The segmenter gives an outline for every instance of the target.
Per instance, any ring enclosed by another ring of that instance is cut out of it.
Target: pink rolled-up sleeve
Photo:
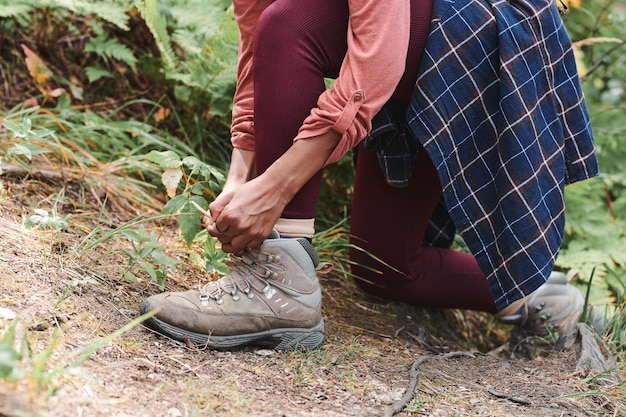
[[[249,150],[254,150],[254,92],[253,69],[253,38],[257,23],[261,14],[274,0],[233,0],[234,16],[238,24],[240,35],[238,48],[237,82],[233,105],[231,131],[231,141],[234,147]]]
[[[339,74],[332,89],[326,90],[319,98],[316,106],[305,120],[294,140],[308,139],[333,130],[341,135],[341,140],[327,163],[335,162],[362,140],[371,128],[371,120],[393,93],[404,71],[410,31],[410,0],[349,0],[350,15],[347,35],[348,49]],[[240,32],[237,88],[234,99],[231,140],[234,147],[250,150],[254,150],[254,95],[252,65],[252,41],[256,24],[261,13],[273,0],[250,1],[246,0],[235,0],[234,11]]]
[[[325,91],[319,98],[317,106],[305,120],[297,135],[296,140],[311,138],[327,132],[331,129],[341,134],[341,140],[327,163],[335,162],[362,140],[371,128],[371,120],[393,93],[404,71],[410,31],[410,0],[349,0],[350,14],[348,32],[348,50],[341,68],[339,76],[335,81],[333,88]]]

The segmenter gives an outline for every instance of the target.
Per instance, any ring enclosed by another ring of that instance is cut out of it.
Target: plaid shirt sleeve
[[[583,95],[569,38],[554,0],[435,0],[432,29],[428,39],[416,88],[407,112],[409,126],[430,156],[439,174],[449,215],[485,273],[498,310],[532,292],[545,282],[554,265],[564,234],[564,185],[598,175],[598,169],[589,117]]]

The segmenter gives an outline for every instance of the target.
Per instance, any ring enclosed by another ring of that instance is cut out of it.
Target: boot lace
[[[278,271],[283,269],[280,266],[281,258],[277,255],[265,253],[258,249],[245,249],[236,267],[230,274],[223,277],[216,281],[209,282],[199,289],[199,299],[203,305],[208,305],[212,298],[219,305],[224,303],[223,295],[230,295],[234,301],[238,301],[241,293],[249,299],[255,298],[254,290],[267,295],[276,291],[269,285],[269,280],[278,278]]]

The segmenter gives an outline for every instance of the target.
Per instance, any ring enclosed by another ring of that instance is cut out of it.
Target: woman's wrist
[[[232,152],[230,166],[227,175],[225,188],[242,184],[248,181],[252,175],[255,163],[255,154],[253,150],[247,150],[239,148],[234,148]]]
[[[296,181],[294,186],[294,180],[296,180],[296,175],[291,176],[287,175],[278,167],[274,164],[267,169],[261,176],[263,179],[265,184],[274,196],[278,198],[277,204],[282,204],[286,206],[288,202],[292,199],[301,187],[297,185],[300,182]]]

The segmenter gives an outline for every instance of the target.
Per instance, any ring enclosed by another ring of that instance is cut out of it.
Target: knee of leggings
[[[258,20],[255,33],[256,44],[262,43],[272,48],[278,48],[283,49],[295,44],[305,35],[307,30],[306,25],[295,23],[300,20],[296,16],[297,9],[281,6],[280,2],[275,2],[264,10]]]

